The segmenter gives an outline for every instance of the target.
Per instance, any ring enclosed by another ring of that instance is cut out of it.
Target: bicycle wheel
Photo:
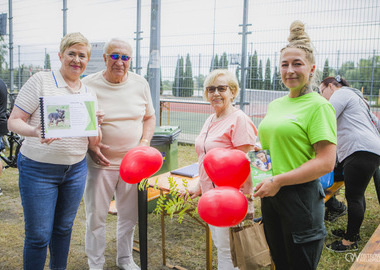
[[[7,160],[2,157],[5,162],[6,162],[8,166],[13,168],[17,168],[17,158],[21,148],[24,138],[20,137],[19,135],[12,132],[10,132],[6,135],[7,137],[9,153],[7,157],[6,156]]]

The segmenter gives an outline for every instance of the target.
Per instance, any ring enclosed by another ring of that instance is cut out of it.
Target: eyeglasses
[[[320,94],[324,94],[323,93],[327,87],[325,87],[319,90]]]
[[[113,54],[105,54],[108,56],[113,60],[117,60],[121,58],[121,60],[126,62],[127,61],[131,58],[131,57],[127,55]]]
[[[225,92],[229,86],[227,85],[221,85],[217,86],[210,86],[206,87],[207,92],[210,93],[215,93],[215,92],[217,89],[219,93]]]

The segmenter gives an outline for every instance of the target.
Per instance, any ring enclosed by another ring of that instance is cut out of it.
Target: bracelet
[[[144,142],[149,143],[149,140],[145,139],[141,139],[140,142]]]
[[[252,202],[254,199],[253,195],[249,194],[250,195],[245,195],[245,196],[247,200],[247,201]]]

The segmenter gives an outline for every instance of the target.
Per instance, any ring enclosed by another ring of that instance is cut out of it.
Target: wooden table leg
[[[161,231],[162,249],[162,263],[165,267],[166,265],[166,255],[165,238],[165,215],[164,210],[161,214]],[[162,190],[160,190],[160,197],[163,194]]]

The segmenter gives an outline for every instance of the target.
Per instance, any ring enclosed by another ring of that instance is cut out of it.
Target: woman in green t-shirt
[[[332,171],[335,165],[336,149],[336,123],[334,110],[331,105],[317,93],[313,91],[313,87],[318,86],[315,82],[315,62],[309,37],[304,30],[304,24],[299,21],[294,21],[290,28],[289,44],[281,50],[280,65],[282,83],[290,90],[289,95],[275,100],[269,104],[267,113],[259,127],[259,137],[263,149],[268,149],[271,155],[271,161],[274,176],[264,180],[256,186],[256,192],[254,196],[262,198],[262,213],[266,237],[276,269],[316,269],[322,252],[326,230],[324,224],[324,193],[318,178]]]

